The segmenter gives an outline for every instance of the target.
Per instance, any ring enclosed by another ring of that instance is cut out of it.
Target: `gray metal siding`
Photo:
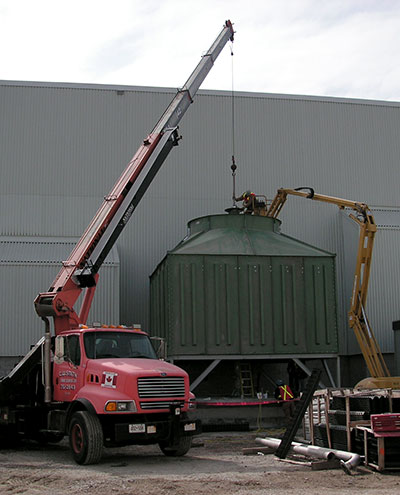
[[[148,88],[11,83],[5,81],[0,84],[0,150],[0,235],[63,236],[79,236],[143,139],[152,128],[174,94],[173,90]],[[371,205],[388,206],[399,205],[398,198],[400,142],[400,105],[395,103],[243,93],[235,96],[237,194],[249,188],[272,197],[277,187],[313,186],[318,192],[366,202]],[[231,202],[231,97],[227,92],[202,91],[181,123],[180,131],[184,138],[166,161],[118,242],[121,259],[121,323],[142,322],[145,329],[148,324],[148,276],[164,256],[185,234],[187,221],[195,217],[222,212]],[[336,207],[291,198],[282,213],[282,232],[337,254],[339,299],[343,298],[343,249],[347,248]],[[396,313],[397,302],[393,298],[382,329],[375,328],[384,349],[389,349],[392,337],[388,317]],[[392,295],[398,290],[399,269],[393,265],[382,274]],[[368,306],[370,315],[384,307],[382,296],[371,288]],[[340,318],[342,349],[347,350],[345,300]],[[392,233],[393,242],[397,244],[398,234]],[[2,282],[2,292],[7,289],[7,283]]]
[[[399,290],[400,280],[399,276],[400,272],[400,238],[399,231],[387,230],[379,230],[375,244],[373,265],[371,271],[371,281],[368,296],[368,314],[372,327],[377,338],[381,344],[383,352],[394,352],[394,333],[392,330],[392,322],[400,319],[400,305]],[[379,300],[379,304],[375,303]]]
[[[1,237],[0,242],[0,278],[2,286],[0,302],[0,312],[2,316],[0,326],[0,342],[1,356],[23,356],[29,349],[31,344],[35,344],[44,333],[44,324],[35,312],[33,301],[40,291],[46,291],[57,274],[62,260],[67,258],[74,245],[74,240],[58,239]],[[101,282],[96,292],[87,322],[98,321],[113,324],[119,324],[119,266],[118,253],[114,247],[104,264],[101,275]],[[76,307],[79,308],[81,300],[78,299]]]

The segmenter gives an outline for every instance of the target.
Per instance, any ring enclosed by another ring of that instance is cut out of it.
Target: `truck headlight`
[[[136,406],[135,401],[107,401],[106,405],[105,406],[105,412],[136,412],[137,410]]]

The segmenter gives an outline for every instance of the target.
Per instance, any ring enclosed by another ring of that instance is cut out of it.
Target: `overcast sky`
[[[182,86],[204,53],[218,35],[226,19],[232,19],[236,32],[231,58],[229,45],[224,50],[201,88],[231,90],[233,78],[235,90],[240,91],[332,96],[400,101],[399,39],[400,35],[400,1],[394,0],[107,0],[0,0],[0,80],[63,82],[172,87]]]

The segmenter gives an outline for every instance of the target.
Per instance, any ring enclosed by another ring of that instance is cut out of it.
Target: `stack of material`
[[[400,391],[388,389],[372,390],[334,389],[327,389],[316,393],[313,398],[319,402],[321,398],[325,407],[324,414],[320,415],[316,425],[311,425],[311,442],[319,446],[355,452],[366,456],[366,464],[381,470],[386,469],[400,469],[400,414],[394,414],[400,411]]]

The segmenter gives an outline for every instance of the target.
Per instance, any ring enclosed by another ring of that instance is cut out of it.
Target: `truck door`
[[[60,362],[54,362],[53,382],[54,388],[54,400],[57,401],[67,402],[72,400],[81,386],[82,386],[83,375],[81,367],[81,362],[82,356],[79,335],[69,335],[64,338],[64,355]]]

